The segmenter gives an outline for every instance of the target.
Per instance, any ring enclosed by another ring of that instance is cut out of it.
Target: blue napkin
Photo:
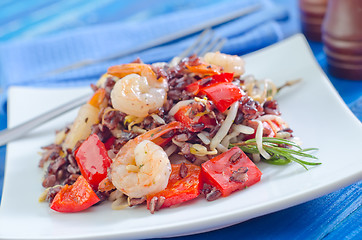
[[[264,47],[279,41],[287,36],[279,22],[288,20],[288,13],[284,7],[274,5],[270,0],[244,0],[242,1],[229,1],[211,5],[206,7],[175,12],[150,19],[144,22],[118,22],[68,31],[60,34],[25,41],[11,42],[0,45],[0,71],[1,87],[3,91],[1,102],[6,102],[6,91],[9,86],[73,86],[86,85],[97,80],[101,74],[105,72],[108,67],[112,65],[129,62],[139,57],[145,62],[168,61],[178,54],[194,41],[197,36],[192,36],[158,47],[115,60],[100,63],[90,66],[49,77],[45,73],[85,59],[97,59],[107,57],[169,34],[186,29],[196,23],[206,22],[217,17],[224,16],[237,9],[241,9],[258,4],[262,5],[257,11],[233,21],[214,28],[217,34],[228,39],[222,50],[223,52],[231,54],[244,54]]]

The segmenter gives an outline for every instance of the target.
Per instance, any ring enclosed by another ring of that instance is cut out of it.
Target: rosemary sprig
[[[303,149],[297,144],[291,141],[284,139],[278,138],[262,137],[262,148],[272,157],[269,159],[263,159],[265,162],[276,165],[284,165],[290,163],[291,161],[301,164],[307,171],[308,169],[306,165],[312,166],[313,165],[318,165],[322,164],[318,162],[311,162],[300,159],[300,157],[305,158],[317,159],[318,158],[310,154],[305,153],[314,150],[319,150],[316,148],[311,148]],[[239,143],[234,143],[230,147],[237,146],[246,153],[254,154],[259,153],[256,143],[256,138]]]

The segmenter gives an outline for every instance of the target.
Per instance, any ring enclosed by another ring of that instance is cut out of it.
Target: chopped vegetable
[[[262,173],[256,166],[245,154],[239,147],[234,147],[229,150],[217,156],[202,164],[203,175],[205,182],[217,188],[221,193],[223,197],[229,196],[232,192],[243,189],[252,185],[260,181]]]
[[[106,90],[103,88],[99,88],[93,95],[89,101],[87,102],[91,105],[95,107],[99,108],[103,101],[106,94]]]
[[[218,83],[223,82],[232,82],[234,73],[220,73],[222,74],[217,74],[210,76],[204,78],[200,80],[190,84],[185,88],[186,90],[187,91],[197,95],[202,88]]]
[[[86,209],[100,201],[100,200],[87,181],[81,174],[73,185],[66,185],[62,187],[62,188],[56,195],[50,206],[53,210],[60,212],[78,212]]]
[[[204,114],[202,113],[195,114],[191,113],[192,106],[191,108],[190,104],[182,107],[178,110],[174,116],[177,121],[182,123],[186,128],[192,132],[198,132],[205,128],[205,127],[212,126],[216,125],[216,120],[206,115],[199,116],[198,114]],[[190,116],[193,115],[193,117]]]
[[[243,94],[240,88],[232,83],[228,82],[220,82],[207,87],[202,88],[200,92],[202,94],[206,94],[208,98],[212,100],[216,107],[220,112],[225,112],[232,104],[240,99],[243,95]]]
[[[147,196],[147,205],[148,209],[152,210],[150,205],[153,198],[156,197],[157,199],[164,198],[164,202],[160,208],[164,208],[184,202],[195,198],[199,196],[202,185],[201,182],[201,167],[191,164],[172,164],[172,171],[166,189],[154,195]]]
[[[105,141],[104,145],[106,149],[106,150],[110,150],[112,147],[116,139],[114,136],[112,136],[107,140]]]
[[[190,117],[189,113],[191,109],[191,106],[189,105],[185,105],[187,106],[182,106],[175,114],[174,116],[177,121],[182,123],[183,125],[189,129],[189,130],[194,131],[194,130],[191,125],[194,123],[195,123],[191,117]]]
[[[86,179],[92,187],[93,189],[97,190],[99,184],[103,179],[107,177],[107,170],[111,164],[111,160],[108,155],[105,147],[103,143],[98,138],[97,134],[93,134],[88,137],[88,139],[84,141],[76,151],[75,156],[79,167],[82,174]]]

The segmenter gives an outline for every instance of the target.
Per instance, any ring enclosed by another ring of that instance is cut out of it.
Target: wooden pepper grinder
[[[299,0],[299,5],[301,16],[301,22],[302,30],[304,34],[307,38],[308,40],[317,41],[321,41],[321,29],[327,6],[328,0]]]
[[[326,15],[322,25],[322,39],[324,46],[324,50],[327,56],[328,70],[331,74],[339,78],[358,80],[362,80],[362,0],[329,0]]]

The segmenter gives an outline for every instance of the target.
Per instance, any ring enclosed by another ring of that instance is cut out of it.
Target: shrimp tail
[[[106,178],[102,180],[99,184],[98,189],[101,192],[108,192],[116,188],[113,184],[111,180],[107,177]]]
[[[177,121],[173,121],[166,125],[163,125],[154,129],[151,130],[135,138],[137,139],[138,137],[141,141],[145,139],[146,139],[151,141],[158,145],[164,145],[164,143],[167,138],[162,138],[165,134],[173,130],[183,129],[183,125],[179,122]]]
[[[152,79],[157,79],[157,77],[155,73],[150,66],[151,65],[135,63],[129,63],[131,64],[127,64],[117,65],[109,67],[107,73],[111,75],[115,76],[119,78],[122,78],[130,74],[134,73],[138,74],[142,76],[145,76]]]
[[[222,70],[222,68],[218,66],[202,62],[201,64],[197,65],[191,65],[187,63],[186,64],[187,69],[191,72],[196,74],[203,75],[209,75],[220,74]]]

